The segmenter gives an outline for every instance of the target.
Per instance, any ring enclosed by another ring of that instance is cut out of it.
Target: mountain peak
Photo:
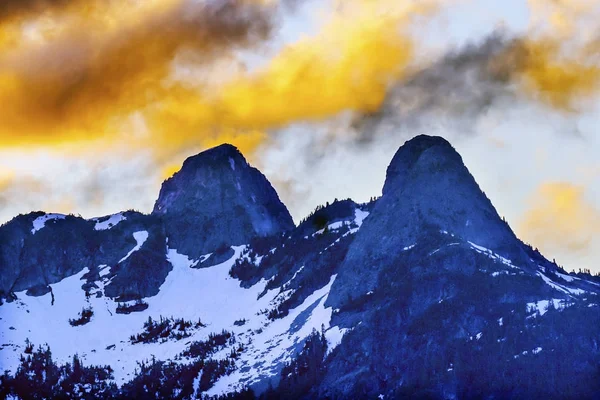
[[[412,169],[417,162],[422,158],[427,158],[429,163],[437,164],[437,168],[453,166],[459,168],[464,166],[461,157],[447,140],[438,136],[431,136],[422,134],[411,139],[401,146],[394,156],[387,170],[386,181],[383,190],[384,194],[394,188],[401,187],[406,177],[406,173]]]
[[[248,165],[247,161],[237,147],[227,143],[209,149],[204,151],[185,160],[182,168],[190,168],[193,166],[199,167],[226,165],[235,170],[235,164]]]
[[[499,250],[513,250],[517,240],[507,224],[502,221],[493,205],[479,186],[463,162],[462,158],[449,142],[440,137],[421,135],[408,141],[397,151],[388,168],[381,204],[394,208],[385,211],[391,213],[401,214],[403,238],[415,241],[422,233],[422,228],[427,226],[449,231],[465,239],[481,243],[485,246]]]
[[[352,292],[365,293],[377,286],[382,271],[403,263],[404,252],[398,250],[416,247],[421,251],[434,253],[445,244],[437,239],[442,231],[454,240],[453,245],[472,243],[492,251],[522,267],[529,267],[530,262],[523,250],[521,244],[508,225],[500,217],[491,202],[480,188],[454,148],[444,138],[422,135],[406,142],[399,148],[388,168],[383,194],[357,234],[341,267],[329,301],[338,307]],[[370,265],[378,265],[378,268],[364,268]],[[467,264],[461,265],[456,268],[467,268]]]
[[[153,214],[161,216],[165,219],[169,238],[169,246],[193,258],[210,253],[222,245],[233,245],[246,244],[253,236],[269,236],[294,227],[293,221],[287,209],[280,200],[276,192],[263,174],[249,164],[239,150],[234,145],[224,144],[200,153],[187,159],[178,173],[163,183],[159,197],[155,204]]]

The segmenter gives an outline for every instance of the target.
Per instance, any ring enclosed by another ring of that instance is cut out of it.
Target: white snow
[[[541,277],[543,281],[554,289],[566,294],[573,295],[580,295],[586,293],[584,290],[565,286],[552,281],[549,277],[545,275],[541,272],[537,271],[537,275]],[[481,254],[485,254],[492,259],[497,260],[512,268],[520,269],[513,264],[511,260],[505,258],[497,254],[486,248],[469,241],[470,246]],[[556,274],[568,282],[573,282],[573,277],[560,273]],[[497,271],[492,273],[492,276],[496,277],[502,274],[509,274],[509,271]]]
[[[326,331],[325,336],[327,341],[328,347],[327,352],[329,353],[335,349],[341,342],[343,338],[348,329],[344,328],[340,329],[339,327],[335,326]]]
[[[355,219],[354,221],[356,225],[360,228],[361,227],[363,222],[365,219],[369,214],[369,212],[361,210],[357,208],[356,210],[355,208]]]
[[[345,226],[349,226],[353,224],[357,226],[349,230],[349,233],[352,234],[357,232],[361,226],[364,220],[369,214],[369,212],[361,210],[357,207],[355,210],[355,216],[354,220],[350,221],[344,220],[346,221],[339,221],[329,224],[327,228],[328,231],[337,230]],[[325,227],[311,235],[313,236],[323,234],[325,231]]]
[[[232,170],[235,171],[236,167],[235,166],[235,160],[233,158],[229,157],[229,162]]]
[[[539,311],[540,315],[544,315],[548,311],[548,307],[551,301],[556,309],[562,309],[564,304],[564,299],[552,299],[550,300],[542,300],[535,302],[527,304],[527,308],[528,312],[534,312]]]
[[[137,243],[135,247],[124,257],[119,261],[119,264],[123,262],[129,258],[133,253],[139,250],[148,238],[148,232],[146,231],[139,231],[132,234]]]
[[[572,282],[576,279],[580,280],[578,279],[580,278],[576,278],[569,275],[563,274],[559,272],[556,272],[556,275],[568,282]]]
[[[38,231],[44,228],[46,224],[47,221],[64,220],[66,217],[66,215],[60,214],[46,214],[44,215],[36,218],[33,222],[33,227],[31,231],[32,234],[34,234]]]
[[[337,340],[345,331],[327,333],[331,330],[330,325],[332,309],[323,307],[336,276],[334,274],[326,286],[314,292],[298,307],[290,311],[286,317],[272,321],[263,321],[261,329],[249,334],[245,331],[238,336],[238,340],[242,340],[246,349],[236,363],[237,369],[230,375],[222,377],[206,394],[213,396],[240,389],[243,384],[250,385],[258,380],[260,376],[275,376],[279,370],[273,366],[278,363],[289,362],[300,348],[302,341],[315,329],[320,332],[322,325],[326,330],[326,337]],[[302,315],[307,318],[301,326],[296,326],[295,319],[304,319],[299,315],[303,313],[309,315]],[[227,349],[221,352],[225,357]],[[244,325],[244,330],[249,329]]]
[[[320,331],[323,325],[330,348],[337,346],[347,330],[329,326],[333,309],[323,306],[336,276],[332,276],[328,284],[311,295],[299,306],[291,310],[286,317],[271,322],[263,311],[273,309],[284,293],[277,289],[271,290],[258,299],[267,282],[262,280],[250,288],[242,288],[239,281],[229,276],[229,270],[245,247],[233,247],[235,254],[231,259],[219,265],[201,269],[189,268],[196,263],[173,249],[168,250],[167,257],[173,268],[160,288],[158,295],[143,300],[150,306],[146,310],[125,315],[115,313],[117,303],[105,297],[95,297],[96,292],[102,293],[107,283],[108,266],[100,266],[100,280],[95,283],[99,288],[87,299],[81,287],[88,268],[51,286],[55,301],[52,306],[50,293],[39,297],[31,297],[22,292],[16,293],[18,300],[0,306],[0,345],[5,344],[0,350],[0,371],[9,370],[15,373],[26,337],[37,346],[47,342],[57,363],[66,363],[77,352],[85,365],[113,365],[115,381],[119,386],[132,378],[138,361],[147,360],[154,355],[157,360],[171,360],[185,349],[190,341],[205,340],[210,333],[225,329],[236,334],[236,345],[243,344],[245,349],[236,363],[237,369],[231,375],[221,378],[211,390],[211,395],[233,391],[245,379],[246,384],[254,382],[262,376],[279,374],[278,363],[291,360],[313,329]],[[132,345],[129,341],[130,336],[141,332],[144,322],[150,317],[157,320],[160,316],[182,318],[193,321],[201,320],[208,326],[192,333],[191,337],[178,341]],[[85,305],[92,308],[94,313],[90,323],[78,327],[71,327],[67,319],[75,318]],[[139,247],[147,237],[145,232],[139,232],[135,237]],[[225,348],[213,357],[226,358],[232,348]],[[234,322],[240,319],[246,319],[244,326],[235,326]]]
[[[482,332],[478,333],[476,336],[476,340],[480,340],[483,334]]]
[[[293,280],[294,282],[294,280],[300,272],[302,272],[305,266],[303,264],[294,274],[291,279],[282,286],[285,290],[290,285]]]
[[[100,277],[103,277],[109,274],[111,269],[110,267],[105,265],[100,265],[102,266],[99,266],[100,271],[99,274]]]
[[[580,295],[586,293],[584,290],[576,288],[571,288],[558,284],[554,282],[549,278],[545,275],[538,271],[537,274],[539,276],[543,279],[543,281],[554,289],[567,294],[574,295]]]
[[[117,225],[121,222],[127,219],[123,213],[116,213],[118,214],[111,215],[106,219],[100,222],[101,218],[92,219],[96,222],[94,229],[97,231],[105,230],[109,230]]]
[[[542,351],[542,347],[538,347],[532,350],[532,352],[533,354],[537,354]]]
[[[198,261],[198,262],[194,264],[194,266],[198,263],[202,263],[206,261],[206,260],[212,256],[212,253],[207,253],[209,254],[202,255]]]
[[[412,244],[414,245],[407,246],[403,248],[403,251],[407,251],[410,250],[416,246],[416,244]]]
[[[503,318],[499,318],[497,321],[499,326],[503,326]]]
[[[492,259],[497,260],[506,265],[512,268],[514,268],[518,269],[518,267],[513,264],[512,261],[495,253],[489,249],[485,248],[470,241],[468,243],[470,244],[473,249],[475,249],[478,253],[483,254],[487,256]]]
[[[435,254],[441,250],[442,249],[446,247],[455,246],[455,245],[459,245],[459,243],[450,243],[435,250],[429,253],[428,256],[431,256]],[[407,250],[407,248],[403,249],[406,250]]]

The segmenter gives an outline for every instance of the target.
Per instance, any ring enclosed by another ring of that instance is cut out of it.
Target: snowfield
[[[332,348],[339,344],[346,330],[330,326],[332,309],[323,307],[336,276],[333,276],[326,286],[316,291],[284,318],[270,321],[264,311],[274,308],[290,290],[280,293],[280,289],[270,290],[259,299],[267,283],[264,279],[248,289],[242,288],[239,281],[229,276],[229,270],[246,246],[237,246],[233,257],[224,263],[208,268],[191,268],[197,263],[173,249],[168,249],[167,259],[174,266],[156,296],[144,299],[149,306],[146,310],[125,315],[115,313],[117,304],[109,298],[92,295],[88,300],[81,288],[88,268],[51,286],[55,301],[53,306],[51,293],[38,297],[27,296],[24,291],[17,293],[18,300],[0,306],[0,370],[16,371],[26,338],[37,346],[45,343],[49,345],[56,362],[61,363],[70,361],[76,350],[85,365],[111,365],[115,371],[115,383],[121,385],[132,378],[138,362],[155,356],[157,360],[170,360],[187,348],[188,342],[206,339],[209,334],[225,329],[235,334],[237,347],[241,342],[245,349],[236,363],[236,370],[231,375],[222,377],[208,393],[212,395],[229,392],[244,385],[256,382],[262,377],[278,375],[282,362],[290,361],[313,329],[326,329],[326,337]],[[143,324],[148,318],[159,319],[161,315],[195,321],[201,319],[207,326],[196,331],[188,338],[164,343],[130,344],[129,337],[142,331]],[[83,307],[91,307],[94,313],[90,322],[82,326],[74,327],[69,324],[69,318],[77,318]],[[102,266],[100,281],[96,282],[101,293],[108,283],[106,266]],[[134,236],[138,244],[129,254],[139,249],[147,237],[147,232],[136,232]],[[228,347],[214,355],[216,359],[226,357],[232,349]],[[247,320],[241,327],[233,323],[239,320]]]
[[[97,231],[105,230],[109,230],[117,225],[121,222],[127,219],[122,213],[116,213],[118,214],[111,215],[107,218],[100,222],[101,218],[96,218],[92,220],[96,222],[94,229]]]
[[[149,235],[147,231],[139,231],[132,234],[137,243],[135,247],[125,256],[118,262],[121,263],[128,259],[131,255],[140,249],[148,238]]]
[[[39,217],[34,220],[32,225],[33,225],[31,232],[33,234],[34,234],[45,227],[45,226],[48,221],[63,220],[66,218],[66,215],[60,214],[46,214],[44,215]]]

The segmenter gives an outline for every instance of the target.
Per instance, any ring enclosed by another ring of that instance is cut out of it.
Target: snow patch
[[[361,210],[357,208],[355,210],[355,218],[351,221],[346,220],[342,221],[338,221],[330,224],[325,228],[316,232],[311,236],[319,235],[324,233],[326,229],[330,231],[339,229],[345,226],[349,226],[353,224],[357,226],[349,230],[350,234],[356,233],[362,225],[363,221],[369,214],[369,212]]]
[[[369,212],[361,210],[357,208],[356,210],[355,208],[355,216],[354,223],[360,228],[365,219],[369,214]]]
[[[297,276],[299,273],[303,271],[304,267],[304,265],[302,265],[294,274],[289,281],[287,281],[283,286],[282,284],[282,288],[286,289]],[[262,260],[262,257],[261,258]]]
[[[251,385],[257,382],[262,378],[276,376],[283,363],[290,362],[300,348],[305,338],[309,336],[315,328],[318,332],[322,327],[329,331],[332,312],[332,308],[323,306],[337,275],[333,275],[327,285],[308,296],[301,305],[290,311],[288,315],[283,318],[270,321],[263,319],[258,330],[253,329],[249,332],[246,325],[244,331],[237,336],[238,341],[241,341],[246,349],[236,363],[237,368],[233,373],[220,379],[216,383],[206,394],[210,396],[219,395],[240,389],[245,385]],[[329,337],[333,340],[339,336],[338,332],[332,330]],[[221,354],[224,358],[230,350],[226,348],[214,356]],[[259,301],[263,301],[267,296],[263,296]]]
[[[341,342],[344,336],[348,330],[347,328],[341,328],[334,326],[329,329],[325,332],[325,336],[327,341],[328,346],[327,351],[329,353],[335,349]]]
[[[123,262],[129,258],[132,254],[140,249],[147,239],[149,235],[147,231],[139,231],[132,234],[137,243],[135,247],[124,257],[119,261],[119,264]]]
[[[96,218],[92,220],[96,222],[94,229],[97,231],[110,230],[121,222],[127,219],[126,216],[121,213],[113,214],[101,222],[99,221],[103,218]]]
[[[0,352],[0,373],[5,370],[16,371],[26,336],[36,345],[48,343],[57,363],[65,364],[77,352],[85,365],[111,365],[114,369],[114,381],[119,386],[133,378],[137,363],[154,357],[158,360],[172,360],[187,348],[191,341],[206,340],[209,334],[225,329],[235,334],[237,348],[241,343],[244,349],[236,363],[236,369],[231,375],[222,377],[208,394],[212,395],[231,392],[270,376],[276,376],[285,362],[291,361],[313,329],[320,331],[323,326],[330,350],[338,346],[348,329],[331,326],[332,308],[324,306],[336,276],[332,276],[327,285],[315,291],[285,317],[271,321],[265,311],[273,309],[282,297],[290,295],[289,291],[280,292],[280,287],[265,292],[267,281],[263,279],[250,288],[240,287],[240,281],[229,276],[229,270],[247,247],[235,245],[233,258],[217,265],[200,269],[192,268],[197,262],[173,249],[167,249],[167,259],[173,266],[156,296],[143,299],[149,306],[146,310],[125,315],[115,313],[117,305],[112,299],[103,296],[103,289],[109,282],[110,267],[99,265],[100,280],[95,282],[98,287],[87,299],[82,287],[88,268],[51,286],[54,299],[53,305],[51,293],[37,297],[26,296],[25,291],[16,293],[17,300],[0,306],[0,344],[6,344]],[[141,332],[149,316],[158,321],[161,315],[193,321],[201,320],[207,327],[194,332],[185,340],[143,344],[131,344],[129,337]],[[94,313],[92,320],[87,324],[74,328],[68,322],[69,318],[75,318],[83,307],[91,307]],[[125,259],[138,250],[148,238],[148,232],[142,231],[134,233],[137,244]],[[233,348],[227,347],[214,355],[215,359],[227,358]],[[239,327],[234,323],[242,318],[247,322]],[[200,377],[193,382],[197,388]]]
[[[257,297],[263,290],[267,282],[263,281],[249,289],[240,288],[239,281],[229,277],[228,272],[244,247],[236,247],[234,256],[230,260],[210,268],[198,269],[190,268],[194,262],[172,250],[168,250],[168,259],[174,266],[156,296],[143,299],[149,306],[146,310],[125,315],[115,313],[116,303],[110,298],[91,296],[87,299],[81,287],[84,282],[83,276],[90,271],[86,268],[77,274],[51,285],[55,300],[53,305],[50,293],[37,297],[26,296],[25,291],[16,293],[18,300],[0,306],[0,343],[13,345],[0,351],[0,371],[9,370],[15,372],[27,337],[36,345],[48,344],[57,363],[63,364],[71,361],[73,354],[77,352],[85,365],[111,365],[114,369],[115,381],[119,386],[131,379],[139,361],[148,360],[154,355],[157,360],[173,360],[175,356],[185,350],[187,341],[205,340],[210,333],[225,329],[239,334],[242,329],[259,328],[267,316],[257,314],[261,309],[268,308],[270,299],[275,294],[270,292],[257,301]],[[185,340],[133,345],[129,341],[130,336],[141,332],[144,323],[150,316],[157,321],[161,315],[194,321],[201,319],[208,327],[197,331]],[[69,324],[68,319],[76,317],[83,307],[91,307],[94,313],[92,320],[88,324],[74,328]],[[251,320],[243,327],[234,327],[234,320],[244,318]],[[100,293],[105,284],[99,280]]]
[[[33,227],[31,231],[32,234],[34,234],[45,227],[47,221],[64,220],[66,217],[66,215],[60,214],[46,214],[44,215],[36,218],[33,222]]]
[[[564,299],[552,299],[550,300],[542,300],[535,302],[527,303],[527,308],[528,312],[534,313],[539,310],[539,314],[542,316],[547,312],[551,301],[555,309],[559,309],[564,308]]]
[[[495,253],[489,249],[486,248],[482,246],[480,246],[470,241],[468,241],[472,248],[476,250],[478,253],[483,254],[487,256],[492,259],[497,260],[506,265],[512,268],[520,269],[518,267],[513,264],[512,265],[512,261]]]
[[[435,254],[441,250],[442,249],[446,247],[455,246],[455,245],[459,245],[459,243],[450,243],[435,250],[429,253],[428,256],[431,256]],[[405,249],[406,251],[406,248]]]
[[[580,295],[586,293],[584,290],[576,288],[571,288],[558,284],[554,282],[549,278],[545,275],[540,272],[537,272],[537,275],[541,277],[543,281],[554,289],[560,291],[560,292],[572,295]]]
[[[110,274],[111,267],[110,267],[106,265],[102,265],[98,267],[100,270],[99,275],[101,278],[109,274]]]

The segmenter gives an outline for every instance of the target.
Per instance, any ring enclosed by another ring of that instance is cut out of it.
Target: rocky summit
[[[160,193],[152,214],[161,217],[165,223],[171,246],[188,255],[196,257],[212,252],[220,247],[245,244],[254,236],[269,236],[294,228],[294,223],[287,209],[281,202],[276,192],[263,174],[249,165],[241,153],[233,146],[224,144],[187,159],[179,172],[163,183]]]
[[[362,205],[348,199],[319,206],[296,226],[268,180],[231,145],[219,146],[187,159],[179,172],[164,183],[151,215],[130,211],[88,220],[75,216],[37,212],[17,217],[0,228],[0,386],[0,398],[171,399],[405,399],[596,399],[600,392],[600,276],[567,271],[518,238],[484,194],[452,145],[442,138],[422,135],[405,142],[390,162],[382,196]]]

